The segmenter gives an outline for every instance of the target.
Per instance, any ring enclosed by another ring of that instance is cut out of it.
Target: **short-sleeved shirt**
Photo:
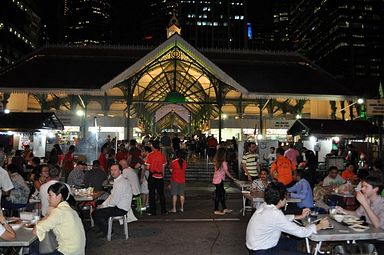
[[[299,153],[296,149],[292,148],[289,148],[286,152],[285,150],[284,156],[289,159],[292,163],[292,164],[297,165],[297,157],[301,156],[300,155]]]
[[[325,177],[323,181],[323,186],[333,186],[331,185],[339,186],[344,183],[347,182],[339,175],[337,175],[334,179],[328,176]]]
[[[30,189],[21,175],[17,173],[13,173],[10,177],[14,188],[15,189],[11,190],[9,198],[13,204],[27,204],[29,195],[30,193]]]
[[[47,213],[48,207],[49,206],[48,199],[48,188],[52,185],[58,182],[58,180],[51,180],[41,185],[40,190],[40,194],[39,194],[41,202],[41,212],[44,217]]]
[[[106,173],[102,169],[94,168],[92,170],[86,173],[85,172],[84,181],[85,186],[94,187],[96,191],[97,190],[99,191],[103,190],[103,185],[102,187],[103,182],[107,179],[107,177]]]
[[[141,158],[141,151],[140,149],[136,147],[132,147],[129,151],[129,154],[131,157],[130,167],[134,169],[138,163],[143,163],[143,160]]]
[[[352,181],[353,179],[353,178],[357,175],[348,169],[345,169],[342,173],[341,177],[345,180],[348,181]]]
[[[171,140],[169,136],[167,134],[166,136],[162,136],[160,140],[160,143],[164,146],[171,146]]]
[[[73,153],[69,152],[67,152],[64,157],[63,169],[67,171],[72,171],[74,168],[74,164],[73,162],[74,158]]]
[[[292,171],[296,170],[296,167],[289,159],[282,156],[280,156],[272,163],[271,168],[271,174],[277,181],[282,183],[286,185],[290,184],[293,180],[293,178]]]
[[[160,179],[163,178],[163,165],[167,163],[167,162],[164,156],[160,151],[155,149],[155,150],[148,154],[146,162],[149,166],[149,170],[152,174],[154,178]]]
[[[84,178],[85,174],[83,170],[79,169],[78,170],[77,167],[72,171],[71,171],[68,177],[68,179],[67,183],[70,185],[74,185],[78,187],[82,185],[84,181]]]
[[[215,184],[219,184],[223,181],[225,180],[225,174],[228,169],[228,165],[226,161],[223,161],[220,167],[220,168],[217,169],[215,165],[215,171],[213,177],[212,183]]]
[[[7,171],[1,167],[0,168],[0,199],[2,195],[2,191],[8,191],[14,188],[14,187]],[[0,205],[1,207],[1,203],[0,201]]]
[[[179,160],[180,159],[176,159],[172,161],[170,167],[172,170],[172,174],[171,181],[173,181],[177,183],[185,183],[185,173],[187,166],[187,164],[185,160],[182,160],[182,167],[180,167]]]
[[[380,221],[380,228],[383,229],[384,229],[384,198],[380,196],[377,197],[377,198],[370,206],[375,215],[377,216]],[[361,206],[356,210],[356,214],[359,216],[365,216],[367,222],[370,223],[371,223],[369,218],[366,212],[362,206]]]
[[[243,157],[242,162],[246,167],[250,176],[254,177],[258,176],[258,162],[257,164],[258,158],[258,154],[254,153],[247,152]]]
[[[4,226],[0,224],[0,236],[1,236],[5,233],[6,229],[3,227]]]

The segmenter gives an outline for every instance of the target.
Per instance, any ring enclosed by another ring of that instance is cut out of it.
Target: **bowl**
[[[334,214],[333,217],[337,222],[342,222],[344,218],[344,215],[336,214]]]
[[[22,227],[23,225],[23,223],[10,223],[12,224],[8,224],[11,226],[14,231],[16,231]]]

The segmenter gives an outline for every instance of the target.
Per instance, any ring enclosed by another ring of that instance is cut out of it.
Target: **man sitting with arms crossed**
[[[284,215],[280,209],[285,207],[286,201],[286,187],[281,183],[278,182],[269,184],[265,191],[265,202],[252,216],[248,224],[246,232],[246,245],[249,250],[249,255],[261,255],[298,254],[304,254],[297,251],[297,245],[295,240],[280,238],[282,232],[303,238],[309,236],[313,233],[317,233],[320,229],[325,229],[329,226],[329,222],[327,218],[323,218],[318,225],[311,224],[306,227],[301,227],[291,221],[295,219],[300,220],[308,216],[310,211],[308,208],[303,209],[302,214],[297,216],[293,215]]]

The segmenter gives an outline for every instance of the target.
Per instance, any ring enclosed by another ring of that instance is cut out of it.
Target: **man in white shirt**
[[[338,172],[338,168],[334,166],[332,166],[329,168],[329,172],[328,176],[325,177],[323,181],[323,186],[330,186],[333,188],[335,188],[340,185],[345,183],[346,181],[340,176]]]
[[[11,180],[9,175],[7,171],[0,166],[0,199],[1,199],[2,193],[2,191],[7,192],[14,188],[14,187]],[[1,200],[0,201],[0,209],[1,207]]]
[[[131,207],[132,197],[132,192],[131,187],[127,179],[122,176],[123,167],[117,163],[115,163],[110,166],[111,174],[114,179],[113,187],[109,196],[93,213],[92,216],[95,223],[103,233],[100,237],[104,237],[107,235],[108,227],[108,218],[115,216],[121,216],[125,215],[129,211]]]
[[[47,182],[41,185],[40,190],[41,209],[41,213],[43,217],[44,216],[47,214],[48,206],[48,188],[53,184],[59,182],[60,176],[60,170],[58,167],[54,166],[50,166],[49,169],[49,173],[50,181]],[[70,188],[68,186],[69,190],[70,192]]]
[[[302,214],[297,216],[293,215],[284,215],[280,209],[284,207],[286,203],[286,187],[281,183],[278,182],[269,184],[265,191],[265,202],[252,216],[248,224],[246,232],[246,245],[251,255],[268,255],[291,254],[304,254],[297,251],[297,245],[295,240],[280,238],[282,232],[303,238],[317,232],[318,230],[327,228],[329,223],[327,218],[322,219],[318,225],[311,224],[306,227],[301,227],[291,221],[295,219],[300,220],[308,216],[310,210],[307,208],[303,209]]]
[[[140,194],[140,184],[138,176],[136,172],[128,165],[127,160],[124,159],[119,161],[119,164],[122,166],[123,170],[122,174],[124,178],[126,178],[129,182],[132,190],[132,194],[135,196]]]

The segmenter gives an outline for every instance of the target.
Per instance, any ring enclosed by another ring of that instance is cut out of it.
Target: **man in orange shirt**
[[[347,163],[346,168],[343,172],[342,171],[341,177],[347,181],[353,182],[357,181],[358,178],[354,171],[354,164],[352,163]]]
[[[296,166],[287,158],[284,157],[284,149],[280,147],[276,149],[276,160],[271,164],[271,168],[270,170],[271,176],[279,182],[283,183],[286,186],[291,186],[293,183],[293,176],[292,171],[296,170]]]
[[[149,215],[156,215],[156,196],[155,192],[157,192],[157,196],[160,200],[161,213],[166,214],[167,212],[165,206],[164,183],[163,176],[164,178],[164,168],[167,163],[165,156],[160,152],[160,146],[159,141],[152,141],[152,152],[149,153],[145,162],[149,170],[150,174],[148,179],[149,197],[149,204],[150,208]]]

